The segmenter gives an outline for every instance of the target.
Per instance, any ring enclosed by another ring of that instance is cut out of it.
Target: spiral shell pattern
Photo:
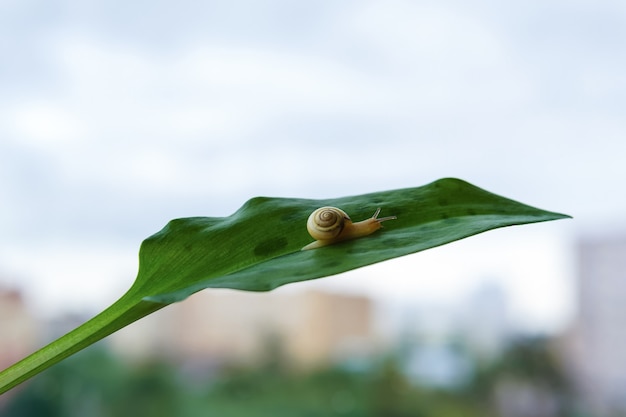
[[[334,207],[321,207],[313,212],[309,217],[307,223],[307,229],[309,233],[314,239],[321,240],[325,240],[332,239],[339,235],[343,229],[346,221],[350,221],[350,218],[344,211]]]

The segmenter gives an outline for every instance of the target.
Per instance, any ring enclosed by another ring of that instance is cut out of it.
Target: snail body
[[[306,250],[313,249],[333,244],[339,242],[358,238],[369,235],[382,227],[381,222],[397,218],[395,216],[390,216],[382,218],[377,217],[380,212],[380,208],[378,208],[372,217],[363,221],[354,223],[350,218],[343,210],[333,207],[321,207],[313,212],[309,217],[307,221],[307,229],[310,235],[316,240],[301,249]]]

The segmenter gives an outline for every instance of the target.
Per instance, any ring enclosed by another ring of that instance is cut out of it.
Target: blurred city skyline
[[[21,288],[40,313],[104,308],[133,283],[139,243],[175,217],[228,215],[256,195],[321,198],[422,185],[442,177],[455,176],[502,195],[537,207],[571,214],[575,220],[499,230],[419,254],[311,283],[299,284],[284,292],[319,286],[341,292],[366,294],[391,303],[454,303],[487,280],[502,284],[517,320],[538,332],[564,327],[572,313],[574,255],[570,253],[577,235],[626,231],[626,195],[620,191],[626,177],[622,159],[626,152],[626,5],[613,1],[535,1],[506,5],[495,2],[362,2],[293,4],[289,2],[158,2],[150,4],[64,1],[0,2],[0,156],[0,284]]]

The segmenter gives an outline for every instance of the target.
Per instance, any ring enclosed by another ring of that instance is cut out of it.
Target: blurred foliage
[[[255,367],[225,366],[217,368],[207,363],[169,364],[163,360],[129,364],[111,355],[102,346],[87,350],[39,375],[21,388],[1,412],[0,417],[114,417],[136,416],[221,417],[323,417],[331,416],[354,417],[413,417],[428,416],[447,417],[500,416],[493,406],[493,393],[502,378],[514,377],[547,389],[561,400],[567,399],[567,384],[544,342],[534,340],[515,343],[498,359],[478,369],[474,378],[463,387],[452,390],[436,389],[413,383],[403,372],[401,362],[392,357],[372,362],[369,367],[356,371],[340,367],[330,367],[307,372],[290,369],[277,355],[269,355],[265,362]],[[569,416],[564,406],[555,416]]]
[[[551,403],[551,407],[555,410],[548,415],[561,416],[577,416],[581,415],[576,409],[577,403],[573,389],[564,371],[559,357],[553,345],[553,340],[541,337],[525,337],[510,341],[509,346],[501,355],[490,362],[477,367],[473,379],[468,387],[468,392],[478,398],[489,398],[493,403],[496,399],[496,393],[505,394],[511,397],[517,390],[519,396],[526,396],[526,402],[533,402],[538,411],[541,407],[538,403],[545,403],[547,398]],[[509,397],[509,403],[515,399]],[[537,412],[538,415],[546,415]]]

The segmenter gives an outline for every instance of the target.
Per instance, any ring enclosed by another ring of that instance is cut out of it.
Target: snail
[[[304,246],[301,250],[306,250],[313,249],[333,244],[339,242],[358,238],[369,235],[382,227],[381,223],[385,221],[398,218],[395,216],[391,216],[380,218],[376,218],[382,209],[378,208],[372,217],[363,221],[353,223],[349,216],[343,210],[333,207],[321,207],[313,212],[309,217],[307,221],[307,229],[309,233],[316,241]]]

